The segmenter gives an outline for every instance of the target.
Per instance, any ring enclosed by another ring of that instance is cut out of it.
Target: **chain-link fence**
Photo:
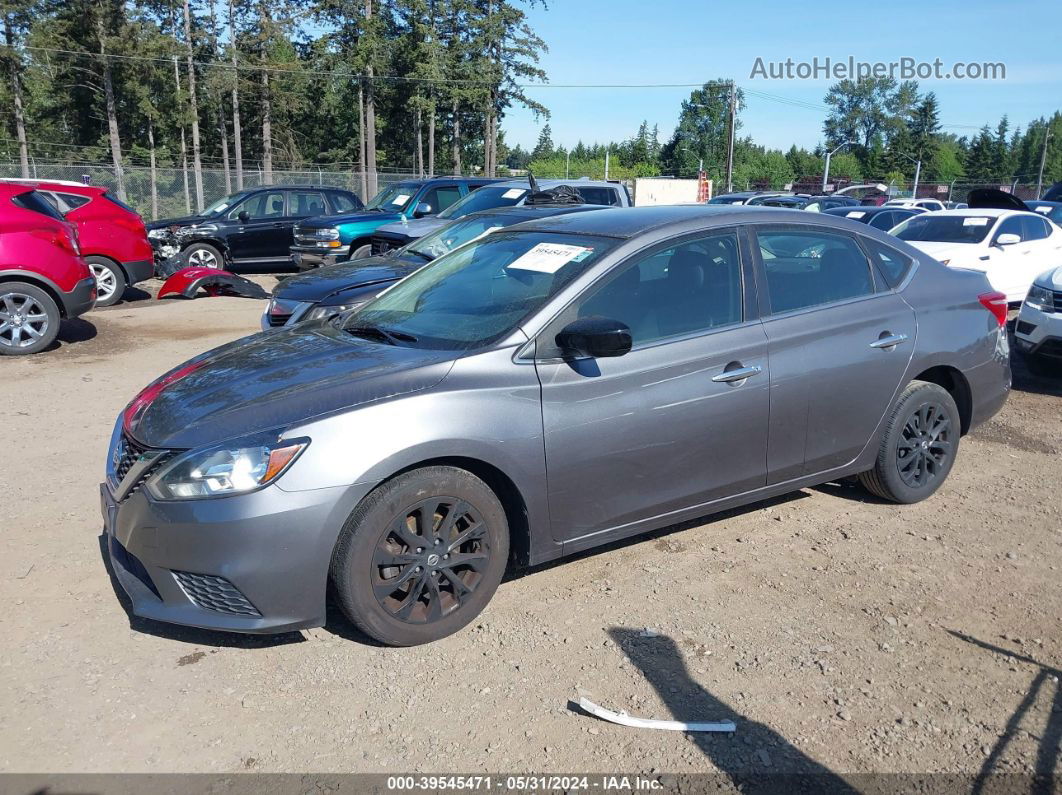
[[[127,201],[148,220],[189,214],[197,209],[195,178],[192,168],[156,168],[153,176],[150,167],[127,166],[123,169]],[[260,168],[244,168],[241,186],[248,188],[268,184],[286,185],[299,184],[323,185],[348,189],[362,196],[362,172],[323,167],[307,170],[273,170],[269,184]],[[114,188],[117,183],[113,166],[94,164],[42,163],[36,160],[31,166],[31,178],[81,182]],[[206,205],[238,189],[235,170],[203,169],[202,174],[204,201]],[[378,187],[397,181],[414,177],[413,172],[377,172]],[[0,177],[22,177],[19,163],[0,163]]]

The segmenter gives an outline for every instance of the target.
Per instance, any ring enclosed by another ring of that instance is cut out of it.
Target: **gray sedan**
[[[924,499],[942,485],[957,457],[961,436],[999,411],[1010,388],[1005,302],[980,273],[950,269],[901,241],[856,221],[805,212],[724,206],[616,209],[549,217],[497,231],[438,258],[350,315],[267,331],[203,354],[163,376],[134,398],[115,425],[101,496],[110,560],[138,615],[169,622],[243,632],[275,632],[322,625],[329,585],[347,616],[368,635],[388,645],[418,644],[456,632],[483,610],[510,565],[532,564],[790,491],[854,475],[879,498],[907,504]]]

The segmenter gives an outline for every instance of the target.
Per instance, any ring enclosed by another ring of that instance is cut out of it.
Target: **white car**
[[[949,266],[984,271],[993,288],[1005,294],[1009,303],[1017,304],[1024,300],[1035,278],[1046,270],[1062,265],[1062,229],[1029,210],[1008,210],[989,208],[971,208],[925,213],[908,219],[892,229],[890,233],[929,254]]]
[[[1062,266],[1038,275],[1022,305],[1015,327],[1016,348],[1023,353],[1028,367],[1036,375],[1062,375]]]
[[[923,209],[927,211],[941,211],[946,209],[945,205],[940,201],[936,199],[894,199],[885,202],[884,206],[893,206],[911,209]]]

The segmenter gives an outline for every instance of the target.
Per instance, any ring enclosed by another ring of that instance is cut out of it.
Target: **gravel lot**
[[[1014,393],[1001,415],[966,439],[951,478],[933,499],[909,508],[880,503],[850,485],[811,489],[516,575],[503,584],[485,614],[466,631],[427,647],[394,651],[369,645],[335,612],[326,628],[272,637],[246,637],[172,627],[129,617],[102,562],[97,489],[112,421],[128,399],[150,379],[204,349],[256,330],[263,302],[231,298],[156,303],[144,297],[69,323],[60,347],[37,357],[0,361],[4,530],[0,542],[0,771],[164,771],[524,771],[813,772],[845,775],[870,772],[1057,773],[1062,725],[1062,588],[1062,381],[1035,381],[1017,366]],[[735,735],[693,735],[618,727],[581,714],[569,704],[582,692],[603,706],[646,717],[737,721]]]

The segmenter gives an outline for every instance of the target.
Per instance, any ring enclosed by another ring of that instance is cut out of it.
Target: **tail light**
[[[979,301],[986,309],[994,315],[1000,327],[1006,326],[1008,316],[1008,304],[1005,294],[998,292],[990,292],[979,295]]]
[[[57,246],[68,253],[72,254],[76,256],[80,254],[79,248],[74,238],[67,230],[61,229],[38,228],[31,231],[31,234],[52,244]]]

